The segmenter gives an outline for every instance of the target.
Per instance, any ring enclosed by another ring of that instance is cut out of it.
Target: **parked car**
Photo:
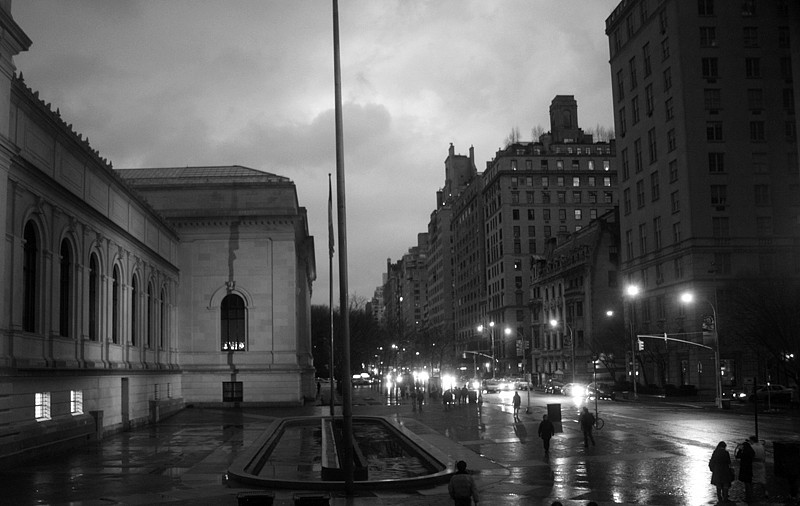
[[[764,386],[758,388],[754,393],[749,396],[749,401],[754,402],[757,398],[759,402],[787,403],[791,402],[793,391],[789,388],[782,385],[772,384]]]
[[[566,396],[575,397],[585,397],[587,394],[587,386],[583,384],[579,383],[566,383],[562,388],[562,394]]]
[[[525,391],[529,389],[529,383],[523,378],[513,378],[514,384],[514,389],[517,390],[525,390]]]
[[[728,399],[743,402],[747,401],[751,391],[741,388],[733,388],[723,392],[723,400]]]
[[[499,392],[503,387],[503,380],[499,379],[484,379],[483,382],[483,389],[486,393],[490,393]]]
[[[560,381],[551,379],[546,382],[545,387],[545,393],[554,394],[561,394],[564,383]]]

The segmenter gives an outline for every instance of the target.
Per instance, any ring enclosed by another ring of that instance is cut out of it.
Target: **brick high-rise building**
[[[744,355],[727,346],[732,324],[728,302],[738,280],[800,275],[798,180],[796,93],[798,61],[798,3],[787,0],[744,1],[624,0],[606,20],[606,32],[609,38],[620,179],[621,256],[624,283],[638,285],[639,296],[629,299],[627,317],[632,334],[684,333],[683,338],[701,341],[703,316],[707,331],[718,327],[709,319],[716,312],[720,331],[722,377],[726,385],[739,384],[747,365]],[[671,346],[668,350],[646,340],[641,382],[696,386],[711,393],[715,391],[714,354],[698,346]],[[679,294],[690,289],[703,301],[687,307],[678,303]]]

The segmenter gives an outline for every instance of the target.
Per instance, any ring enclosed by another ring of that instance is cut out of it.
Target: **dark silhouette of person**
[[[455,506],[471,506],[473,500],[477,506],[479,499],[476,485],[472,477],[467,470],[467,465],[465,461],[461,460],[456,463],[457,472],[452,476],[448,485],[448,490],[450,497],[454,500]]]
[[[545,455],[549,455],[550,439],[554,436],[555,432],[554,426],[552,422],[548,420],[547,414],[544,414],[542,420],[539,425],[538,430],[538,434],[541,439],[542,437]]]
[[[515,420],[519,418],[518,416],[520,407],[521,405],[521,399],[517,391],[516,390],[512,401],[513,407],[513,415]]]
[[[726,442],[720,441],[713,452],[708,465],[712,473],[711,480],[711,484],[716,486],[717,500],[724,503],[728,501],[728,493],[733,480],[730,456],[726,448]]]
[[[735,457],[740,460],[739,481],[743,482],[745,486],[745,501],[749,503],[753,501],[753,487],[752,483],[753,473],[753,462],[755,454],[749,440],[746,440],[736,452]]]
[[[595,445],[595,441],[592,433],[595,422],[595,418],[589,411],[587,407],[583,407],[583,411],[580,416],[579,419],[580,426],[584,436],[584,447],[588,447],[589,440],[591,440],[593,446]]]

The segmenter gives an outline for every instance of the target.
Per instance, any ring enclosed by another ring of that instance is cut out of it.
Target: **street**
[[[408,400],[389,399],[370,387],[357,387],[353,396],[353,415],[379,415],[395,420],[454,461],[465,459],[480,489],[482,505],[549,505],[557,499],[565,506],[585,506],[590,499],[602,506],[611,504],[686,505],[716,504],[715,489],[710,483],[708,460],[717,442],[725,440],[732,457],[736,444],[755,432],[751,406],[737,404],[730,410],[716,410],[711,402],[672,402],[643,398],[636,401],[598,401],[598,413],[605,421],[604,429],[595,431],[596,446],[584,447],[577,421],[579,406],[568,397],[532,392],[529,413],[526,392],[521,392],[522,402],[518,423],[513,420],[512,392],[483,394],[483,404],[443,406],[440,399],[427,399],[421,412]],[[103,441],[0,472],[3,504],[64,504],[79,505],[112,504],[235,505],[237,494],[251,489],[240,484],[226,483],[224,475],[229,465],[280,417],[329,414],[329,406],[319,403],[302,407],[229,409],[189,408],[158,424],[108,436]],[[790,440],[800,443],[800,418],[797,411],[759,414],[759,437],[766,442],[769,499],[757,504],[787,504],[787,482],[774,477],[773,442]],[[331,493],[332,505],[395,505],[412,506],[450,504],[445,483],[430,488],[360,491],[354,498]],[[536,428],[549,404],[561,404],[562,430],[552,439],[550,456],[546,458]],[[293,505],[293,490],[275,490],[275,505]],[[730,498],[744,505],[744,486],[735,481]]]

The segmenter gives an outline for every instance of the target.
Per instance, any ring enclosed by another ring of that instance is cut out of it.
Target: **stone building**
[[[106,433],[157,420],[189,404],[300,404],[315,395],[310,347],[310,293],[315,274],[313,239],[309,237],[305,210],[298,205],[295,187],[289,179],[239,167],[191,168],[117,171],[61,116],[57,108],[39,98],[15,72],[13,57],[32,43],[11,16],[10,1],[0,1],[0,21],[0,219],[4,240],[0,244],[0,466],[51,449],[80,443]]]

